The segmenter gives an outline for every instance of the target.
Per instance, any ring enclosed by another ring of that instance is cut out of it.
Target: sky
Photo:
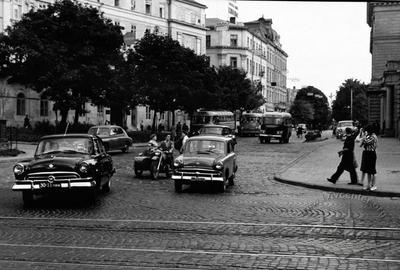
[[[310,85],[322,90],[331,102],[329,95],[335,93],[346,79],[353,78],[369,84],[371,77],[371,55],[369,51],[370,29],[366,21],[366,2],[313,2],[263,1],[243,1],[237,0],[239,15],[238,21],[243,22],[255,20],[261,17],[272,19],[272,28],[277,31],[281,38],[282,49],[289,55],[287,61],[288,75],[287,85],[291,88],[295,86],[299,88]],[[226,6],[228,1],[220,0],[200,0],[207,5],[206,17],[222,17],[227,16],[227,12],[220,12],[224,5],[224,1]]]

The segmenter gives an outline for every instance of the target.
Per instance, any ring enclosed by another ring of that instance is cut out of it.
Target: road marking
[[[1,219],[30,220],[41,220],[64,221],[79,221],[102,222],[121,222],[132,223],[169,224],[186,224],[197,225],[195,224],[204,225],[227,225],[250,226],[266,226],[289,227],[319,228],[326,229],[337,229],[364,230],[391,231],[400,231],[400,227],[368,227],[346,226],[326,225],[304,224],[296,224],[274,223],[257,223],[235,222],[229,222],[207,221],[194,221],[172,220],[153,220],[131,219],[106,219],[84,218],[58,218],[36,217],[22,217],[4,216],[0,216],[0,221]]]
[[[0,243],[0,246],[7,247],[39,248],[48,248],[52,249],[56,248],[65,249],[94,250],[101,251],[119,251],[142,252],[162,253],[181,254],[189,254],[216,255],[239,256],[262,257],[288,257],[292,258],[329,259],[341,260],[364,261],[372,261],[394,263],[400,263],[400,260],[392,259],[364,258],[352,257],[348,258],[339,256],[328,256],[306,255],[285,254],[263,253],[232,252],[207,251],[203,250],[186,250],[164,249],[152,249],[130,248],[101,247],[81,246],[73,246],[51,245],[40,245],[18,244]]]

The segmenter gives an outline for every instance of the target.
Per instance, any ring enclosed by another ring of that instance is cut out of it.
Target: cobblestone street
[[[284,171],[328,141],[305,143],[293,137],[289,144],[260,144],[257,137],[238,138],[237,152],[239,168],[234,186],[228,188],[226,193],[216,193],[209,187],[193,186],[184,190],[181,194],[175,193],[172,181],[168,179],[152,180],[145,174],[141,179],[135,178],[132,166],[133,158],[142,149],[131,149],[128,154],[116,153],[112,155],[117,171],[112,180],[112,191],[108,194],[100,194],[95,204],[91,206],[80,194],[37,197],[34,205],[28,209],[23,207],[20,193],[11,191],[13,162],[0,163],[1,180],[0,185],[0,269],[400,269],[400,233],[399,198],[385,198],[321,191],[287,185],[273,180],[274,174]],[[337,141],[338,149],[342,142]]]

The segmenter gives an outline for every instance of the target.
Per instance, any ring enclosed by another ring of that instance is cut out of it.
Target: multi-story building
[[[216,67],[226,65],[242,69],[246,71],[249,79],[253,82],[261,82],[262,86],[262,94],[267,101],[261,109],[263,111],[286,111],[287,91],[286,86],[287,54],[282,48],[279,40],[280,38],[276,31],[272,29],[272,20],[261,18],[255,21],[242,23],[214,18],[206,18],[207,31],[206,42],[207,54],[210,58],[210,63]]]
[[[373,1],[368,3],[367,8],[367,23],[371,28],[370,47],[370,51],[372,55],[372,72],[371,83],[367,93],[368,96],[369,122],[379,123],[381,129],[386,136],[395,136],[400,138],[400,26],[400,1]]]
[[[192,49],[198,54],[205,54],[206,50],[205,6],[193,0],[79,0],[79,2],[98,8],[105,16],[123,28],[124,40],[127,45],[131,45],[143,36],[146,31],[156,31],[160,34],[168,35],[179,41],[181,45]],[[30,118],[32,122],[47,120],[53,121],[57,119],[56,111],[52,111],[53,103],[34,91],[19,85],[8,85],[4,79],[0,83],[0,119],[6,119],[8,125],[22,125],[26,113]],[[49,0],[0,0],[0,33],[14,22],[20,20],[25,13],[32,9],[45,8],[55,1]],[[138,106],[125,115],[122,124],[132,129],[140,128],[141,123],[145,127],[151,124],[153,113],[147,106]],[[86,113],[80,117],[79,121],[96,124],[100,124],[110,119],[110,108],[98,107],[87,103],[85,107]],[[161,113],[158,121],[165,126],[171,126],[171,113]],[[185,121],[185,114],[178,111],[175,116],[176,121]],[[75,111],[70,111],[69,120],[71,121]]]

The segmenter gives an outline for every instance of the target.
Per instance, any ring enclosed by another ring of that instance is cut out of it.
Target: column
[[[393,136],[393,127],[392,123],[393,115],[393,91],[392,86],[387,86],[386,89],[386,102],[385,121],[385,135],[389,136]]]

